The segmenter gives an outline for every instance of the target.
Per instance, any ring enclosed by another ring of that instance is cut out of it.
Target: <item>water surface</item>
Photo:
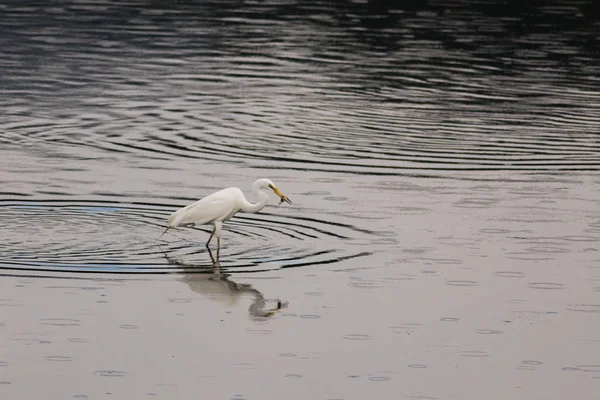
[[[414,3],[370,2],[150,2],[76,1],[38,4],[7,2],[0,6],[0,167],[0,395],[4,398],[188,397],[361,399],[369,396],[401,398],[595,398],[600,371],[598,331],[600,303],[600,179],[598,21],[589,2],[563,1],[546,4],[483,1]],[[170,212],[216,190],[236,185],[250,195],[251,182],[264,176],[272,179],[295,203],[277,207],[276,199],[259,214],[240,214],[224,226],[222,251],[218,260],[203,247],[212,227],[174,230],[158,240]]]

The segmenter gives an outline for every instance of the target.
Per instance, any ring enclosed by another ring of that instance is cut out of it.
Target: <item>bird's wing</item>
[[[212,194],[198,201],[178,210],[169,217],[169,226],[174,227],[192,223],[200,225],[210,223],[216,221],[222,221],[231,218],[239,209],[238,200],[238,196],[243,195],[239,189],[235,188],[228,188]]]

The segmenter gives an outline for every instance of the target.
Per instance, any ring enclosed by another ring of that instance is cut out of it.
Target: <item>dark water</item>
[[[570,2],[533,6],[494,2],[410,4],[401,7],[386,3],[229,3],[81,2],[38,5],[17,2],[3,5],[0,25],[3,117],[0,123],[3,167],[3,219],[44,231],[37,237],[56,239],[44,257],[39,252],[35,258],[40,267],[90,270],[112,266],[117,273],[138,262],[164,270],[162,252],[138,241],[128,230],[155,230],[173,208],[230,183],[222,175],[234,166],[245,170],[258,169],[290,179],[313,176],[313,172],[399,177],[414,176],[457,178],[465,170],[477,179],[498,179],[508,172],[598,171],[600,164],[597,35],[598,22],[587,3]],[[338,218],[320,221],[321,228],[308,226],[298,219],[270,222],[261,218],[238,220],[238,234],[271,240],[271,234],[318,240],[321,235],[353,237],[354,222]],[[5,243],[2,264],[14,268],[41,244],[24,235],[25,243]],[[315,253],[296,251],[293,243],[274,259],[292,257],[308,264]],[[86,244],[85,233],[110,232],[100,252],[96,242]],[[121,169],[138,169],[135,190],[123,181]],[[321,262],[361,254],[337,250],[315,261]],[[181,170],[196,172],[194,180],[184,178]],[[131,206],[130,200],[142,200],[147,206]],[[49,200],[68,201],[54,208]],[[70,201],[76,195],[86,201]]]
[[[235,2],[183,2],[172,5],[149,2],[95,2],[53,3],[47,6],[5,5],[1,25],[2,64],[3,147],[43,146],[46,153],[96,151],[107,158],[117,153],[133,158],[154,160],[157,169],[188,158],[289,171],[340,171],[362,174],[401,175],[407,173],[495,170],[522,171],[599,170],[598,156],[598,22],[587,2],[570,2],[533,6],[482,1],[471,3],[451,2],[401,8],[387,3],[365,4],[282,3],[258,2],[242,6]]]
[[[406,398],[592,398],[600,375],[598,342],[600,209],[600,20],[591,2],[439,1],[426,2],[162,1],[110,1],[34,2],[11,1],[0,4],[0,276],[3,286],[0,305],[0,392],[13,399],[25,387],[19,376],[37,376],[57,398],[107,394],[99,379],[123,380],[112,389],[118,397],[191,397],[200,381],[214,398],[363,398],[373,395]],[[221,188],[236,185],[249,194],[253,180],[271,177],[295,204],[268,207],[260,214],[239,215],[225,225],[219,268],[203,247],[211,227],[174,231],[157,241],[171,211]],[[65,375],[88,371],[66,391],[59,378],[44,381],[46,362],[63,365]],[[105,346],[132,352],[128,360],[109,354],[107,364],[92,350],[99,340]],[[11,350],[13,341],[35,344],[37,351]],[[215,345],[213,350],[195,342],[197,330]],[[136,381],[135,374],[148,375],[152,388]],[[271,314],[277,297],[290,305]],[[163,343],[175,343],[176,365]],[[203,349],[201,365],[188,348]],[[164,365],[181,375],[172,376],[153,365]],[[132,340],[121,338],[123,330],[141,335]],[[140,310],[160,310],[162,321]],[[174,333],[165,326],[180,326],[187,333]]]

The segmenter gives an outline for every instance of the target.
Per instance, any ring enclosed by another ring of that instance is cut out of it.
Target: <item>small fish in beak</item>
[[[280,204],[284,202],[287,202],[288,204],[292,204],[291,200],[284,194],[275,186],[274,185],[270,185],[270,187],[275,193],[277,195],[280,197]]]

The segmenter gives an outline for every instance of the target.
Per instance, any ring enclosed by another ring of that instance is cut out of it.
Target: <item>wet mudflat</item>
[[[415,8],[379,5],[186,3],[168,6],[151,3],[78,2],[31,7],[16,3],[2,7],[0,119],[0,398],[114,398],[341,399],[385,398],[594,399],[600,383],[600,169],[598,62],[592,41],[599,25],[583,3],[565,2],[528,9],[498,9],[492,3],[432,4]],[[259,214],[240,214],[224,226],[222,250],[218,259],[203,247],[211,227],[175,230],[158,240],[170,212],[216,190],[237,185],[249,196],[254,179],[270,177],[295,203],[277,206],[277,198]]]

